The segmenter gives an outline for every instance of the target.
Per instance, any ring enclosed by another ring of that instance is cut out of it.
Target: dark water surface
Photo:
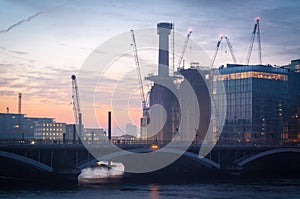
[[[84,198],[88,199],[97,198],[123,198],[127,199],[149,198],[153,199],[162,198],[264,198],[286,198],[290,199],[295,198],[300,199],[300,178],[256,178],[254,179],[216,180],[201,180],[190,182],[186,178],[184,183],[180,183],[181,179],[176,180],[176,182],[160,183],[156,183],[143,181],[137,182],[125,182],[109,180],[107,182],[89,181],[82,182],[76,187],[71,188],[44,186],[34,184],[30,185],[25,183],[14,186],[6,186],[3,183],[0,189],[0,198],[34,198],[32,199],[51,198],[63,199],[70,198]]]

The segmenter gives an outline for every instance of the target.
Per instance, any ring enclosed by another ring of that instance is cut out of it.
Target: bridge
[[[198,155],[201,144],[192,144],[188,149],[183,151],[178,147],[169,148],[163,151],[167,156],[176,155],[180,155],[180,158],[166,167],[159,170],[144,174],[132,174],[135,175],[144,175],[159,176],[168,174],[168,176],[173,175],[212,176],[227,176],[238,175],[245,176],[249,175],[274,173],[283,175],[288,174],[299,174],[300,160],[300,145],[288,146],[284,145],[276,146],[260,146],[254,145],[242,146],[216,145],[204,158]],[[97,165],[98,160],[92,155],[90,151],[97,151],[101,161],[107,161],[122,162],[125,166],[133,163],[127,162],[130,158],[128,153],[123,153],[119,151],[115,151],[106,145],[94,145],[89,152],[82,143],[39,143],[35,141],[0,140],[0,176],[10,178],[33,179],[39,181],[71,182],[76,183],[82,169]],[[159,148],[155,148],[151,147],[154,142],[140,142],[124,141],[121,143],[115,143],[116,146],[131,153],[148,153],[162,149],[165,143],[158,143]],[[149,164],[149,162],[144,162],[144,164]]]

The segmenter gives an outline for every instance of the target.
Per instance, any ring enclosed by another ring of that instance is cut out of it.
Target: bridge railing
[[[33,144],[31,145],[38,144],[82,144],[83,142],[86,144],[103,144],[111,142],[112,143],[116,145],[128,145],[133,144],[131,145],[140,144],[144,144],[153,145],[151,144],[165,145],[169,143],[168,141],[155,140],[139,139],[112,139],[111,141],[104,139],[106,140],[89,141],[85,141],[69,139],[60,139],[56,140],[44,139],[24,138],[25,139],[19,138],[0,138],[0,145],[17,144]]]
[[[82,141],[77,139],[78,140],[68,139],[61,139],[55,140],[45,139],[23,138],[0,138],[0,145],[9,145],[16,144],[14,145],[31,144],[31,145],[38,144],[62,144],[66,145],[77,144],[82,144]],[[113,139],[110,141],[106,139],[102,139],[104,140],[99,140],[89,141],[85,140],[83,144],[95,144],[95,145],[99,144],[99,145],[111,142],[112,143],[118,146],[125,145],[151,145],[156,144],[162,146],[167,145],[170,141],[159,140],[139,139]],[[224,144],[218,144],[215,146],[228,147],[252,147],[256,148],[265,147],[300,147],[300,143],[294,142],[292,143],[284,143],[275,145],[265,144],[242,144],[238,145]],[[198,142],[193,142],[192,145],[198,145],[200,146],[204,143]]]

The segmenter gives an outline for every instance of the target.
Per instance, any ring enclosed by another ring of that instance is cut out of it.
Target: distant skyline
[[[80,1],[66,0],[68,1],[1,0],[0,5],[0,112],[6,112],[7,106],[13,114],[17,112],[17,101],[19,92],[23,93],[22,113],[35,117],[53,117],[58,121],[73,123],[73,115],[71,103],[71,75],[77,73],[88,56],[95,48],[105,41],[118,34],[134,29],[151,27],[156,29],[156,24],[163,21],[175,23],[175,30],[185,34],[188,28],[193,28],[192,39],[196,42],[211,56],[220,33],[228,35],[238,58],[241,63],[245,63],[245,57],[255,21],[255,17],[260,16],[263,64],[280,65],[290,64],[290,60],[300,58],[300,43],[299,38],[300,28],[299,1],[279,1],[265,0],[243,1],[235,0],[219,1],[215,0],[207,1],[194,0],[190,1],[172,0],[136,1],[98,1],[94,0]],[[216,66],[232,62],[230,55],[223,50],[216,60]],[[253,49],[253,58],[250,63],[256,64],[256,45]],[[106,127],[104,122],[101,127]]]

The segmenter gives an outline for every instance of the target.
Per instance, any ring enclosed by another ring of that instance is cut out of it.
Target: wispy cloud
[[[20,54],[18,55],[23,55],[27,54],[27,52],[21,51],[8,51],[11,53]]]

